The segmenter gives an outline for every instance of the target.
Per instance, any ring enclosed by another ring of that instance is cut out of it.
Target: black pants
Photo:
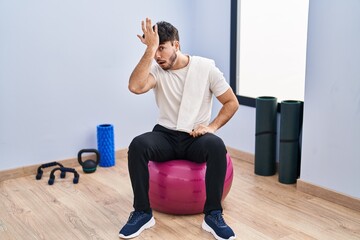
[[[134,201],[133,206],[136,211],[147,211],[151,208],[148,195],[149,187],[149,175],[148,164],[149,160],[160,162],[176,159],[186,159],[198,163],[207,162],[205,178],[206,190],[206,200],[204,208],[204,214],[214,210],[222,210],[221,201],[222,196],[227,164],[226,159],[226,149],[222,139],[213,134],[209,133],[199,137],[194,138],[187,133],[178,131],[170,130],[159,125],[156,125],[152,132],[145,133],[134,138],[129,147],[128,154],[128,165],[130,177],[134,195]]]

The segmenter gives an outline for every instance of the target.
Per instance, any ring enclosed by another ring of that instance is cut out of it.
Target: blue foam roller
[[[104,167],[110,167],[115,165],[115,161],[114,140],[114,130],[112,125],[110,124],[103,124],[97,126],[97,142],[98,150],[100,154],[100,159],[99,166]]]

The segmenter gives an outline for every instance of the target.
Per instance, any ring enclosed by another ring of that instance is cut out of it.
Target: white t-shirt
[[[189,64],[184,68],[176,70],[163,70],[158,64],[154,64],[151,69],[151,73],[154,77],[156,81],[156,85],[154,89],[155,97],[159,110],[159,115],[158,124],[170,129],[176,130],[177,123],[180,106],[186,77],[189,67],[192,63],[190,55]],[[207,125],[210,123],[212,104],[213,95],[219,96],[227,91],[230,87],[226,81],[221,71],[214,65],[210,71],[205,92],[200,109],[197,115],[196,121],[194,123],[194,128],[200,124]]]

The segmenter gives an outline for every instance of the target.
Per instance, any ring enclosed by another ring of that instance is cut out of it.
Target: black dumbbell
[[[53,167],[51,166],[56,166],[63,167],[63,165],[57,162],[50,162],[48,163],[42,164],[42,165],[38,167],[37,171],[36,180],[40,180],[42,177],[43,172],[42,169],[44,168]],[[60,178],[65,178],[66,174],[66,172],[61,172]]]
[[[61,174],[68,172],[70,172],[74,173],[74,176],[73,183],[76,184],[79,182],[79,177],[80,177],[76,170],[72,168],[59,167],[55,168],[51,171],[49,181],[48,179],[48,184],[52,186],[55,180],[55,172],[59,170],[61,171]]]

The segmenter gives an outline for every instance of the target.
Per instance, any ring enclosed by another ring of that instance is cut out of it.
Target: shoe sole
[[[203,220],[202,227],[205,231],[212,233],[211,234],[216,238],[214,239],[221,240],[231,240],[236,239],[236,236],[232,236],[230,237],[231,238],[225,239],[217,235],[215,231],[204,221]]]
[[[125,239],[135,238],[135,237],[139,236],[142,231],[146,229],[150,228],[155,225],[156,221],[155,223],[155,220],[153,216],[149,221],[142,226],[138,231],[130,235],[126,236],[122,234],[119,234],[119,237]]]

